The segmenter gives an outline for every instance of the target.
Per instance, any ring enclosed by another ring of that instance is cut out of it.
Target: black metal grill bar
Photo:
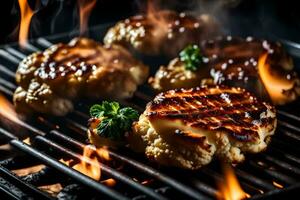
[[[13,94],[14,93],[10,90],[6,88],[1,85],[0,86],[0,91],[4,93],[9,96],[12,96]]]
[[[299,133],[300,133],[300,128],[299,128],[284,121],[280,120],[278,120],[278,125],[288,128]]]
[[[211,176],[219,183],[224,181],[224,176],[209,168],[205,168],[201,171],[208,176]],[[254,194],[257,194],[259,190],[259,188],[254,187],[256,186],[249,185],[248,183],[241,181],[243,182],[240,182],[241,185],[244,190],[245,188],[245,190]]]
[[[243,179],[255,185],[260,187],[261,189],[268,190],[274,190],[274,186],[271,184],[267,182],[260,178],[258,178],[249,173],[244,171],[237,168],[235,170],[236,175],[242,179]]]
[[[263,168],[253,161],[251,159],[249,162],[249,166],[250,165],[254,168],[259,170],[263,170],[264,173],[268,175],[272,178],[274,178],[281,181],[282,182],[286,184],[290,184],[289,185],[293,184],[297,182],[294,178],[290,177],[285,174],[281,173],[282,172],[272,170],[267,168]]]
[[[134,181],[129,177],[128,176],[113,169],[107,166],[108,165],[101,164],[101,170],[105,173],[109,175],[109,176],[122,182],[142,192],[155,199],[165,199],[165,197],[161,196],[162,195],[156,193],[152,190]],[[80,154],[75,153],[68,149],[54,142],[49,140],[44,137],[37,136],[36,138],[35,136],[35,140],[44,144],[64,154],[73,158],[74,159],[80,160],[81,156]],[[199,199],[202,196],[198,196]]]
[[[280,132],[284,137],[292,139],[298,142],[300,142],[300,135],[292,132],[288,130],[285,130],[285,128],[281,128],[280,131]]]
[[[128,198],[115,191],[110,188],[99,183],[91,178],[90,178],[71,168],[70,168],[54,159],[48,155],[41,152],[35,149],[19,140],[14,139],[10,141],[10,144],[17,149],[32,156],[37,159],[49,166],[61,172],[78,181],[86,186],[91,188],[108,196],[113,199],[128,199]],[[0,132],[2,134],[1,129]]]
[[[50,199],[54,199],[47,194],[37,189],[33,186],[26,182],[25,182],[15,175],[8,170],[4,168],[4,167],[0,165],[0,173],[2,178],[4,178],[9,181],[13,181],[16,186],[23,189],[27,191],[29,195],[35,198]]]
[[[14,90],[16,89],[16,85],[15,85],[8,81],[4,79],[0,78],[0,84],[3,85],[7,86],[9,88],[7,89]]]
[[[300,176],[300,170],[299,168],[285,162],[283,162],[276,158],[270,156],[266,154],[262,154],[261,156],[266,160],[277,165],[278,166],[279,166],[284,169],[290,171],[290,172],[295,174],[299,176]]]
[[[300,159],[297,157],[288,153],[282,151],[277,149],[275,149],[272,147],[269,148],[273,151],[273,152],[278,154],[279,155],[280,155],[284,158],[288,160],[293,163],[297,163],[295,164],[300,165]]]
[[[118,160],[130,165],[131,166],[167,184],[181,192],[193,198],[198,198],[202,196],[200,193],[191,188],[160,172],[148,166],[130,158],[116,153],[111,150],[107,150],[109,153],[109,155]],[[61,140],[74,146],[75,148],[82,149],[84,148],[85,144],[82,143],[59,132],[59,131],[54,130],[50,132],[50,136],[51,135]]]
[[[286,112],[282,110],[277,110],[277,113],[280,115],[293,119],[299,122],[300,122],[300,117],[294,115]]]
[[[8,69],[4,66],[0,64],[0,72],[1,72],[9,76],[14,79],[15,79],[15,73]]]
[[[7,199],[20,200],[18,199],[20,198],[13,193],[0,183],[0,194],[4,194],[0,196],[4,198]]]
[[[17,59],[13,56],[7,52],[2,49],[0,49],[0,56],[1,56],[6,59],[13,63],[14,64],[18,65],[19,64],[19,60]]]
[[[10,53],[14,56],[20,58],[18,59],[22,59],[26,57],[26,55],[22,53],[21,52],[16,50],[13,48],[9,46],[7,46],[6,45],[5,50]]]

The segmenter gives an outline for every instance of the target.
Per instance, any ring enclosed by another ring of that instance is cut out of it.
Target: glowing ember
[[[28,137],[22,141],[24,142],[24,143],[28,145],[31,145],[31,142],[29,137]]]
[[[88,24],[88,20],[91,12],[96,3],[96,0],[78,0],[79,9],[80,17],[80,34],[83,35],[87,30]]]
[[[100,182],[108,186],[113,187],[116,183],[116,181],[114,179],[110,178],[111,179],[107,179],[103,181]]]
[[[278,188],[280,189],[284,188],[284,186],[274,181],[273,180],[273,185]]]
[[[224,168],[224,176],[225,174],[224,180],[223,182],[219,184],[220,191],[218,194],[218,199],[227,200],[239,200],[247,198],[251,197],[250,196],[250,195],[244,192],[239,183],[232,169],[232,168],[227,165],[225,165]]]
[[[37,187],[39,188],[39,189],[44,191],[48,193],[53,196],[56,196],[63,188],[61,184],[59,183],[55,183],[57,184],[47,185]]]
[[[25,168],[12,170],[12,172],[19,176],[24,176],[38,172],[44,168],[45,168],[45,165],[41,164],[39,165],[32,166]]]
[[[289,101],[290,96],[285,93],[286,92],[292,89],[293,89],[294,85],[295,84],[293,80],[290,80],[284,77],[280,77],[274,73],[272,73],[272,70],[270,66],[267,62],[268,53],[264,53],[259,59],[258,64],[258,71],[261,79],[273,103],[277,104],[281,104],[284,102]]]
[[[29,30],[30,24],[31,19],[34,13],[33,12],[27,2],[27,0],[18,0],[20,8],[21,14],[21,20],[19,34],[19,44],[23,47],[26,45],[28,37]]]
[[[101,164],[99,160],[110,160],[109,154],[107,150],[105,148],[101,148],[97,149],[93,146],[89,145],[86,145],[83,150],[83,154],[80,158],[81,161],[79,163],[75,163],[71,160],[65,161],[61,159],[60,161],[78,171],[96,180],[100,180],[101,176]],[[109,180],[103,181],[107,184],[110,185],[114,185],[115,183],[108,179]]]

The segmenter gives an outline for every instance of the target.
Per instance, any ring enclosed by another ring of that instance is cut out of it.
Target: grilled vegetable
[[[43,52],[37,52],[27,57],[20,63],[16,73],[16,81],[18,85],[13,98],[17,112],[24,114],[32,114],[35,112],[60,116],[64,116],[73,110],[74,104],[80,98],[91,99],[105,98],[117,100],[131,97],[138,86],[145,81],[148,73],[148,67],[137,60],[124,48],[117,45],[105,46],[91,39],[85,38],[75,38],[67,44],[59,43],[50,47]]]
[[[140,117],[138,122],[134,123],[132,130],[129,134],[128,139],[129,146],[135,151],[144,152],[148,158],[164,165],[179,167],[187,169],[197,169],[211,162],[215,156],[227,162],[236,163],[242,162],[245,158],[245,154],[250,153],[257,153],[263,151],[267,146],[276,128],[277,121],[275,108],[271,105],[258,99],[250,93],[240,88],[220,86],[198,87],[199,88],[170,90],[156,96],[147,106],[145,111]]]

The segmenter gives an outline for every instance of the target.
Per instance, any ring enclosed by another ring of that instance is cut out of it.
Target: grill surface
[[[52,118],[48,116],[40,116],[21,124],[21,131],[4,125],[0,123],[0,138],[9,141],[10,145],[20,153],[0,161],[0,194],[9,199],[51,199],[55,198],[62,199],[154,199],[212,199],[216,197],[218,189],[215,184],[223,178],[219,168],[220,164],[216,161],[200,170],[194,172],[177,169],[161,167],[147,161],[144,156],[135,154],[126,148],[118,151],[108,151],[115,162],[123,163],[121,168],[116,168],[104,163],[101,166],[103,177],[116,179],[117,185],[109,187],[90,178],[66,166],[58,161],[62,157],[77,160],[82,153],[82,149],[86,143],[86,126],[88,118],[88,108],[94,102],[79,102],[74,112],[63,118]],[[300,189],[300,135],[299,102],[290,105],[278,108],[278,128],[267,151],[256,155],[248,155],[246,161],[235,168],[235,172],[243,188],[253,199],[272,198],[291,193]],[[20,49],[17,44],[8,45],[0,47],[0,92],[10,100],[16,87],[14,73],[20,60],[32,52],[44,49],[57,42],[67,42],[77,33],[70,33],[46,38],[40,38],[29,43],[25,49]],[[147,85],[142,85],[131,100],[120,102],[124,105],[132,106],[142,112],[146,104],[154,95]],[[26,167],[42,163],[46,165],[44,169],[35,173],[24,176],[17,176],[12,170]],[[64,188],[55,196],[38,189],[39,186],[52,184],[60,182]],[[107,25],[91,29],[90,37],[100,40],[105,32]],[[28,133],[31,137],[32,144],[28,145],[19,140],[14,134],[20,131]],[[144,61],[151,66],[157,66],[157,60],[153,60],[143,57]],[[294,45],[288,44],[292,51],[292,55],[300,57]],[[295,57],[296,65],[299,60]]]

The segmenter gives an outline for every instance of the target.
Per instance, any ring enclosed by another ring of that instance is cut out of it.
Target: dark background
[[[196,14],[207,12],[212,14],[219,19],[225,33],[230,33],[236,35],[253,35],[261,37],[278,37],[300,43],[300,8],[297,1],[287,0],[187,0],[161,0],[159,7],[173,9],[179,11],[190,11]],[[78,29],[78,9],[76,0],[28,0],[31,6],[36,12],[32,20],[30,31],[30,38],[55,34],[63,32],[69,32]],[[89,20],[90,26],[98,25],[104,23],[116,21],[138,13],[145,12],[146,1],[136,0],[98,0]],[[18,3],[17,0],[1,1],[6,4],[0,5],[0,11],[1,15],[0,24],[1,29],[0,34],[0,44],[17,41],[18,28],[20,19]]]

